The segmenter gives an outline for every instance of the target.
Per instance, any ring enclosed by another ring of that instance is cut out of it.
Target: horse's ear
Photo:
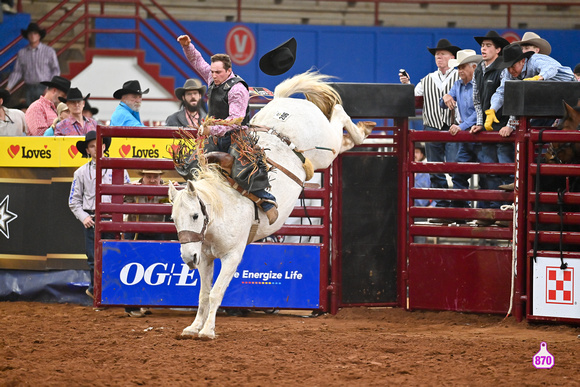
[[[188,180],[187,183],[187,189],[191,194],[195,194],[195,187],[192,181],[190,180]]]
[[[567,116],[569,116],[573,114],[574,110],[565,100],[562,100],[563,105]]]
[[[169,181],[169,190],[168,194],[170,202],[174,203],[173,202],[175,199],[178,192],[174,185],[172,181]]]

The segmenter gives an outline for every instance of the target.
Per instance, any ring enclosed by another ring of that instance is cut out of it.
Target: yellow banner
[[[85,137],[67,136],[50,137],[0,137],[0,167],[79,167],[88,161],[78,151],[76,147],[77,142]],[[116,158],[135,158],[170,159],[172,155],[169,151],[174,144],[173,139],[147,139],[125,138],[114,138],[109,149],[109,157]]]

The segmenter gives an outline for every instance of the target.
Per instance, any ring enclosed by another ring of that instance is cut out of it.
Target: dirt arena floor
[[[215,340],[181,339],[180,332],[194,319],[194,312],[154,309],[152,315],[142,318],[129,318],[118,308],[96,311],[89,307],[65,304],[46,304],[27,302],[0,302],[0,386],[191,386],[246,386],[298,385],[317,386],[343,385],[356,386],[412,385],[511,385],[524,386],[549,385],[580,386],[580,328],[564,325],[518,323],[512,318],[502,322],[502,316],[474,315],[446,312],[406,312],[400,309],[368,308],[344,309],[334,316],[304,317],[295,311],[281,311],[276,314],[254,312],[246,317],[231,317],[220,312],[217,319]],[[534,369],[532,361],[544,340],[556,362],[552,369]]]

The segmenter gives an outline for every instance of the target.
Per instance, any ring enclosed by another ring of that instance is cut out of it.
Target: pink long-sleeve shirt
[[[249,101],[249,93],[245,86],[241,83],[237,83],[232,87],[228,93],[229,109],[229,114],[228,119],[234,119],[236,118],[245,117],[247,108]],[[196,50],[192,43],[182,48],[191,65],[197,72],[203,76],[209,86],[213,81],[210,64],[207,63],[200,53]],[[210,135],[222,136],[234,127],[230,126],[216,125],[210,127]],[[232,78],[235,76],[233,72],[228,79]]]

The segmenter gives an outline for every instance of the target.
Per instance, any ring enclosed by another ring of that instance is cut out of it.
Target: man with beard
[[[131,80],[124,83],[122,88],[114,92],[113,97],[116,99],[120,99],[121,101],[112,115],[110,125],[113,126],[144,126],[141,120],[139,112],[142,101],[142,95],[148,93],[149,89],[142,91],[140,84],[138,80]]]
[[[193,78],[186,80],[186,81],[183,87],[175,89],[175,96],[182,102],[180,110],[167,117],[166,122],[166,126],[191,127],[200,127],[202,120],[208,115],[203,108],[201,102],[207,88],[197,79]]]

